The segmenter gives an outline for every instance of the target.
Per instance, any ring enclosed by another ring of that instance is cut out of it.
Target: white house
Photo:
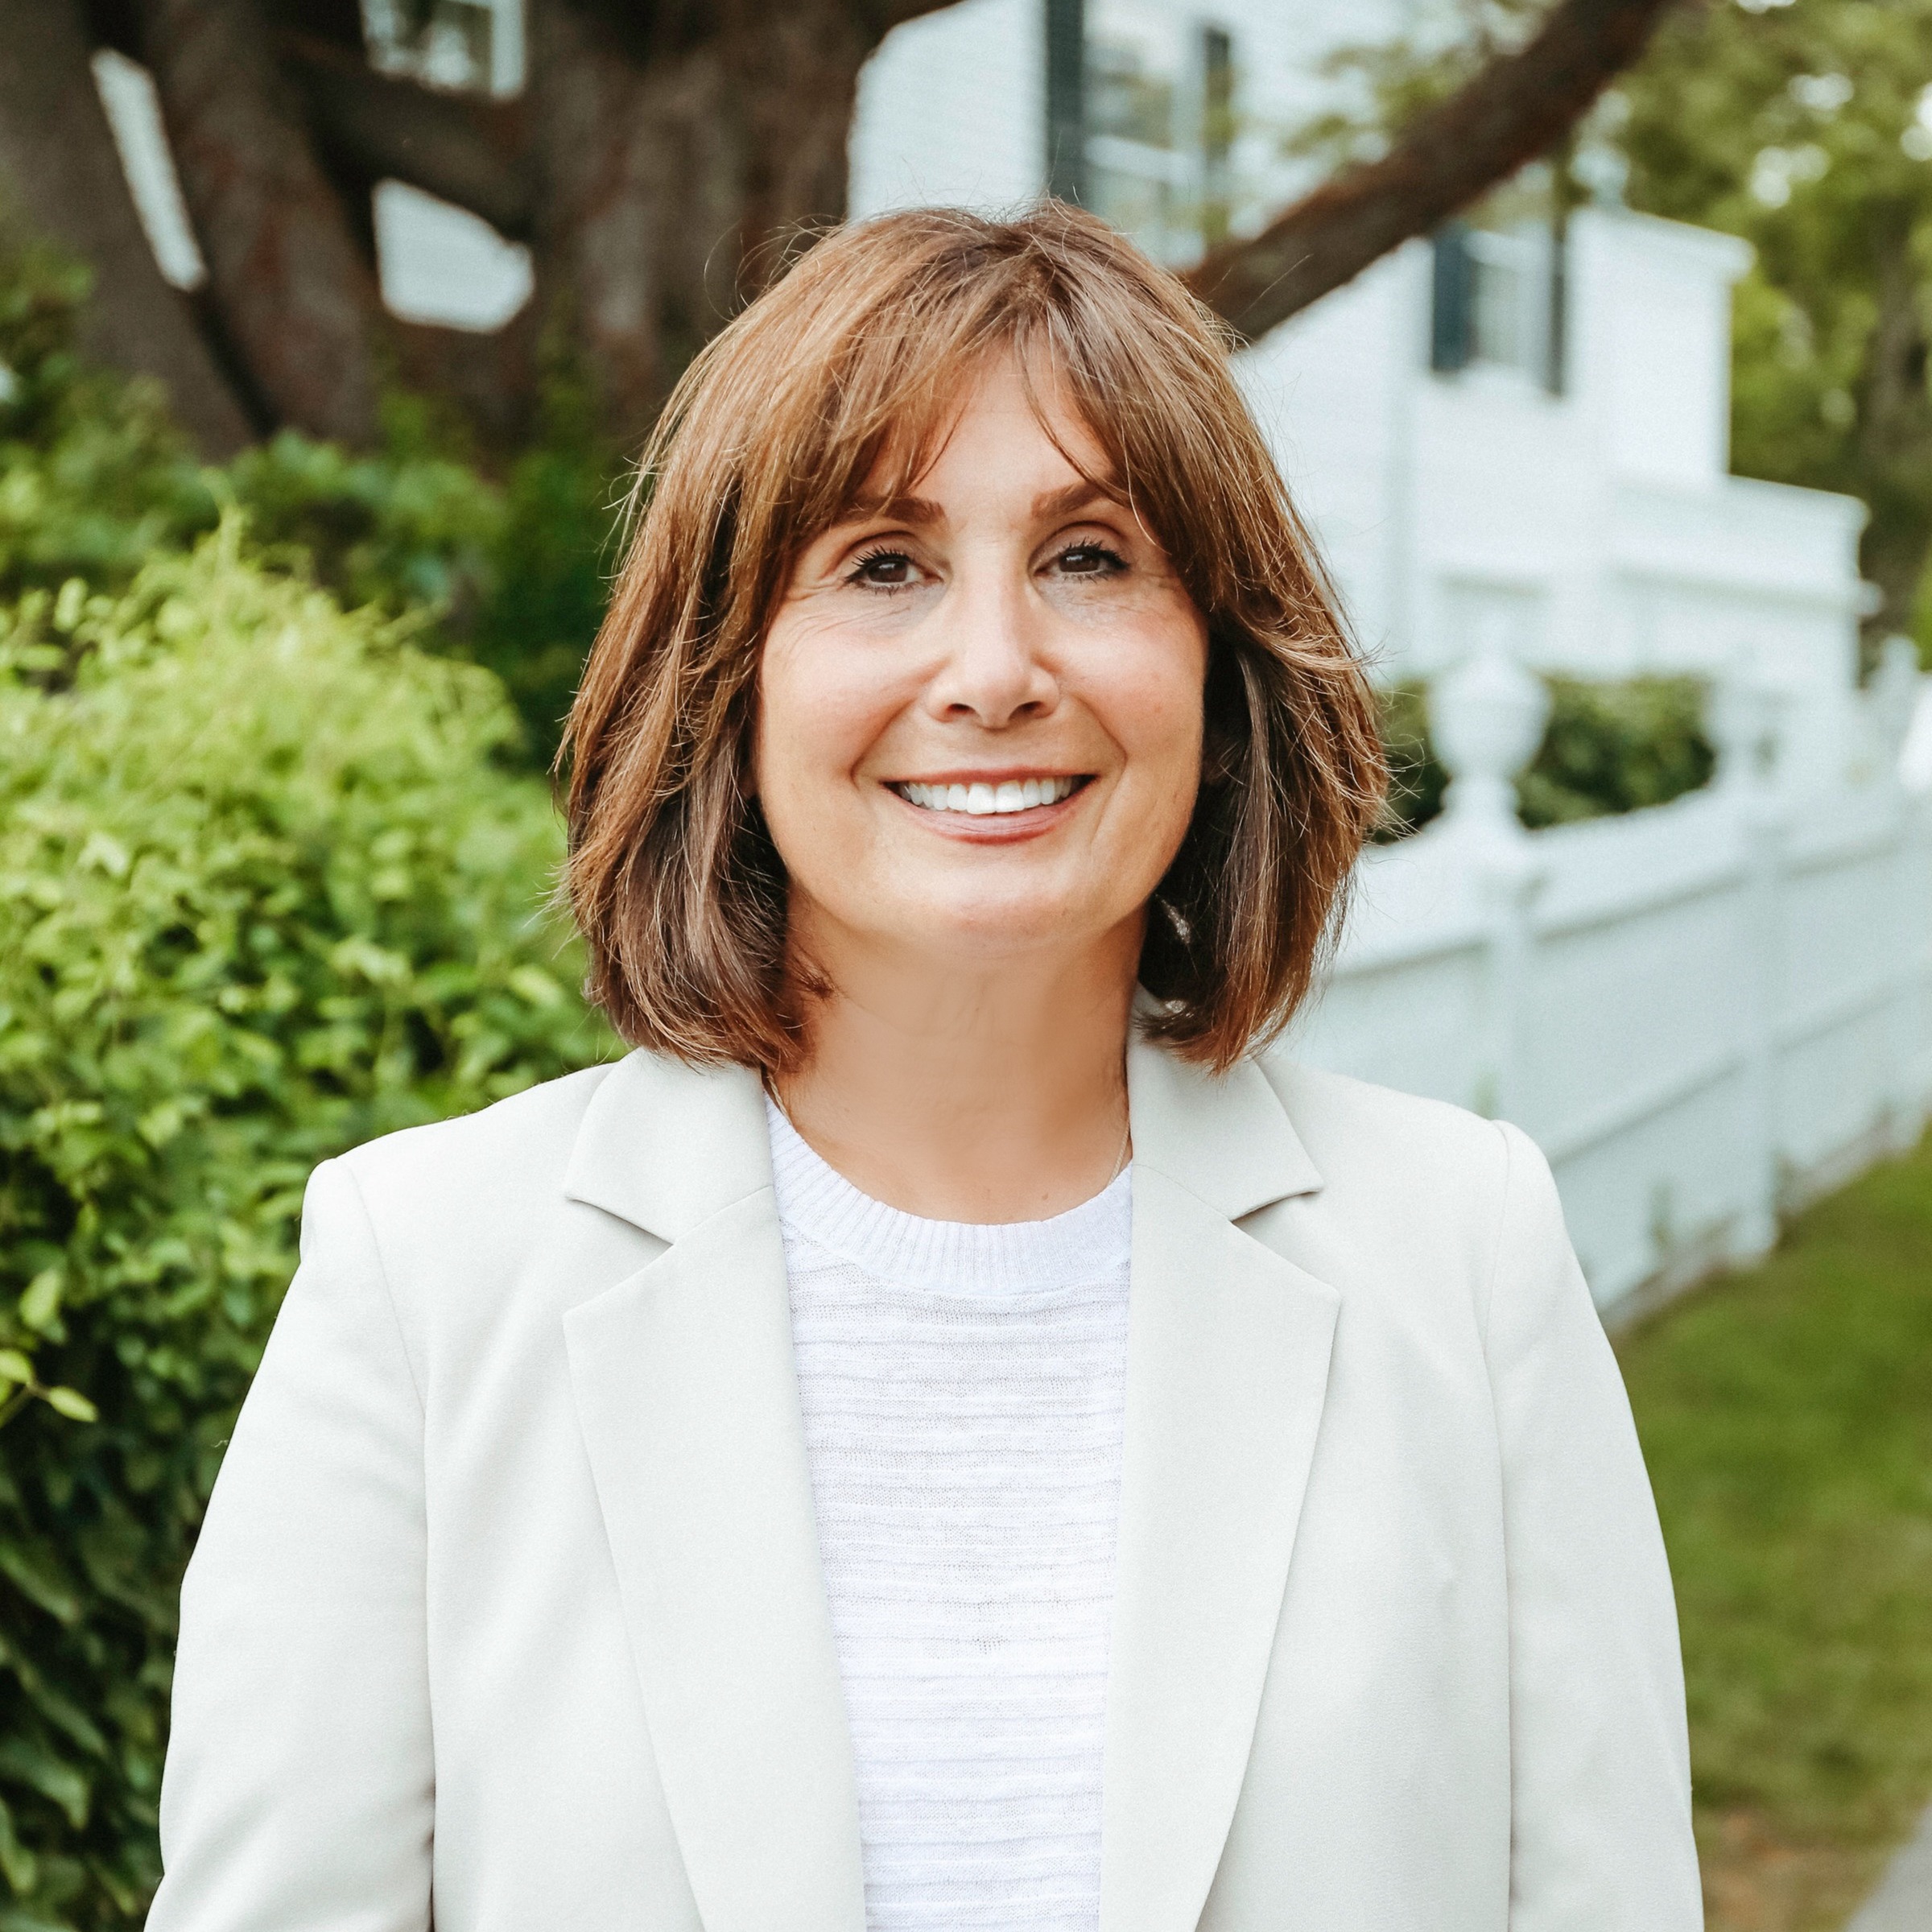
[[[1478,635],[1498,636],[1525,665],[1608,677],[1660,669],[1717,675],[1740,657],[1789,696],[1786,764],[1823,774],[1854,751],[1860,503],[1728,476],[1729,288],[1750,258],[1736,239],[1604,207],[1574,215],[1559,251],[1539,224],[1416,242],[1273,333],[1240,358],[1245,387],[1339,580],[1360,638],[1389,675],[1430,676],[1468,657]],[[1307,167],[1282,155],[1282,136],[1322,105],[1323,52],[1393,26],[1389,6],[1228,0],[1207,14],[1183,0],[968,0],[894,31],[865,71],[851,146],[854,213],[931,200],[997,208],[1024,204],[1059,179],[1174,264],[1199,254],[1206,230],[1252,229],[1305,181]],[[1056,72],[1083,44],[1084,115],[1054,113]],[[1066,141],[1084,141],[1084,167],[1067,167]]]

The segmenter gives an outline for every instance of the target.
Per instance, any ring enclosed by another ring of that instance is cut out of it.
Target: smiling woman
[[[1304,997],[1384,782],[1362,668],[1208,320],[1178,284],[1091,217],[1055,205],[1009,224],[939,210],[895,216],[824,239],[704,352],[675,395],[642,469],[637,534],[569,724],[569,896],[629,1059],[328,1163],[311,1183],[302,1267],[233,1439],[185,1591],[155,1932],[427,1924],[461,1932],[556,1924],[649,1932],[1687,1932],[1699,1919],[1671,1589],[1627,1406],[1539,1154],[1516,1129],[1300,1067],[1268,1047]]]
[[[1145,933],[1140,977],[1164,1003],[1149,1028],[1194,1057],[1224,1068],[1280,1027],[1307,987],[1340,883],[1380,806],[1384,777],[1365,683],[1309,543],[1230,378],[1223,339],[1182,287],[1100,223],[1065,212],[1002,229],[932,212],[861,225],[816,248],[698,359],[674,398],[640,471],[650,500],[571,722],[573,904],[598,946],[597,989],[630,1038],[685,1055],[783,1067],[801,1041],[803,976],[785,873],[749,764],[754,714],[788,666],[820,687],[807,743],[846,691],[890,660],[902,697],[950,636],[1023,654],[1036,622],[1054,634],[1038,676],[1076,638],[1086,686],[1108,665],[1108,708],[1155,699],[1147,673],[1186,684],[1183,724],[1203,766],[1165,774],[1181,791],[1174,840],[1155,872],[1162,914]],[[1055,710],[1026,700],[1018,736],[1101,729],[1085,697]],[[1087,810],[1128,786],[1108,834],[1128,840],[1148,772],[1124,761]],[[1010,731],[964,763],[961,783],[1012,766]],[[691,782],[667,791],[646,774],[690,766]],[[658,841],[696,863],[653,864]],[[799,734],[766,729],[759,755]],[[947,777],[929,763],[886,778]]]

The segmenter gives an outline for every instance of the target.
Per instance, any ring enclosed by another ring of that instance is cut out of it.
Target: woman
[[[1537,1150],[1514,1129],[1257,1055],[1302,998],[1382,782],[1363,674],[1209,324],[1179,286],[1092,218],[1054,207],[1004,225],[947,212],[898,215],[823,241],[698,358],[646,457],[647,505],[570,724],[570,891],[600,1001],[636,1052],[458,1121],[393,1136],[318,1170],[299,1274],[233,1437],[186,1588],[155,1932],[423,1927],[451,1932],[857,1932],[861,1926],[1239,1932],[1677,1932],[1700,1922],[1674,1610],[1657,1526],[1622,1390]]]

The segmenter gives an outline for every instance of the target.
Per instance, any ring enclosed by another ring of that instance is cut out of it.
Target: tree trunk
[[[778,7],[749,1],[708,10],[702,32],[682,35],[672,8],[663,8],[644,34],[605,9],[564,0],[536,0],[531,9],[531,126],[539,303],[546,329],[573,344],[597,387],[605,423],[625,444],[641,440],[685,361],[781,265],[784,242],[840,217],[845,194],[845,145],[861,65],[876,40],[839,0]]]
[[[91,357],[157,378],[164,386],[178,418],[207,456],[225,458],[251,439],[251,425],[196,328],[188,303],[161,275],[134,207],[90,68],[89,43],[75,0],[0,0],[0,182],[29,227],[86,262],[94,274],[93,293],[83,313],[80,347]]]
[[[186,199],[208,269],[210,294],[225,330],[275,418],[311,433],[363,445],[374,440],[377,426],[377,351],[384,324],[374,274],[315,154],[296,93],[279,66],[266,23],[254,0],[147,0],[142,9],[143,37]]]

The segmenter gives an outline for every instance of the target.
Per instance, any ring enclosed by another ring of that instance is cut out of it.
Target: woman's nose
[[[1025,584],[956,582],[939,614],[943,654],[927,691],[928,709],[943,720],[976,722],[985,729],[995,729],[1048,713],[1058,701],[1058,683],[1044,656],[1046,616],[1027,595]]]

